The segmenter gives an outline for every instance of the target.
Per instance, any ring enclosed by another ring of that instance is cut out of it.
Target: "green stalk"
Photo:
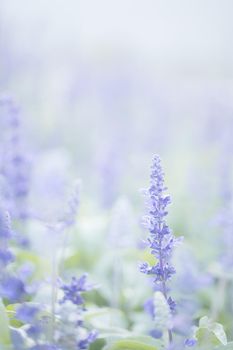
[[[56,250],[52,252],[51,271],[51,316],[50,331],[50,335],[49,337],[51,342],[55,341],[54,340],[55,330],[55,316],[57,297],[57,267]]]
[[[225,278],[224,277],[220,277],[217,282],[217,292],[212,302],[212,318],[213,320],[217,320],[220,312],[223,310],[225,301],[225,296],[226,292],[227,282]],[[218,296],[216,299],[216,295]]]

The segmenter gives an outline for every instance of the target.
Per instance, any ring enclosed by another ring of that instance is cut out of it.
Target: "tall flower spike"
[[[9,213],[0,206],[0,277],[2,273],[2,268],[4,267],[14,260],[14,256],[13,255],[9,249],[8,244],[8,242],[11,237],[12,233],[10,216]]]
[[[23,219],[28,216],[27,198],[30,190],[30,184],[31,162],[28,153],[25,152],[22,135],[22,126],[19,108],[14,103],[10,98],[0,99],[0,116],[5,126],[6,134],[3,144],[0,166],[0,174],[4,180],[4,193],[1,194],[8,205],[8,208],[12,216],[18,218]]]
[[[72,193],[70,195],[65,207],[64,211],[64,215],[61,216],[57,221],[45,224],[48,229],[54,232],[61,233],[62,233],[68,228],[72,227],[76,223],[76,219],[79,207],[80,199],[80,192],[81,184],[79,180],[77,180],[74,185]]]
[[[80,180],[76,180],[75,184],[74,185],[72,193],[71,193],[68,201],[66,211],[65,209],[65,214],[63,219],[64,223],[67,227],[71,226],[75,223],[77,214],[79,208],[80,198],[80,194],[81,184]]]
[[[169,306],[172,313],[175,311],[175,303],[170,296],[168,296],[167,282],[175,272],[175,270],[170,261],[174,245],[176,240],[166,222],[165,218],[168,213],[167,210],[167,206],[171,203],[170,196],[164,194],[167,188],[164,185],[164,174],[161,165],[160,157],[156,155],[153,159],[150,178],[150,187],[145,192],[146,198],[147,214],[144,218],[144,226],[150,231],[150,237],[148,238],[149,246],[151,250],[151,254],[155,256],[157,263],[155,266],[151,266],[147,263],[143,263],[141,266],[141,272],[154,276],[154,283],[156,283],[163,294]],[[169,341],[172,342],[172,332],[170,328],[168,331],[169,335]]]

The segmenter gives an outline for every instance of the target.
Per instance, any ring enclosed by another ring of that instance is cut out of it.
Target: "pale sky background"
[[[152,154],[159,152],[170,165],[175,189],[184,184],[181,174],[192,173],[195,159],[200,162],[207,184],[212,176],[212,167],[207,173],[206,163],[214,153],[221,152],[222,129],[231,130],[233,115],[233,0],[70,0],[0,0],[0,93],[10,93],[21,107],[30,130],[30,136],[41,149],[65,148],[74,158],[79,174],[83,176],[88,184],[95,180],[96,168],[102,158],[108,165],[114,160],[112,154],[119,153],[119,158],[124,161],[122,178],[127,187],[132,183],[132,192],[142,184],[140,176],[144,176]],[[208,139],[218,140],[217,151]],[[132,176],[139,182],[134,185]]]
[[[1,91],[11,93],[22,106],[26,116],[35,120],[35,135],[40,123],[49,133],[62,132],[68,118],[77,122],[76,128],[82,136],[84,129],[90,131],[90,124],[98,138],[100,131],[106,134],[105,125],[113,132],[128,120],[126,127],[131,128],[132,120],[137,134],[135,138],[147,137],[147,126],[153,123],[155,119],[165,118],[165,124],[171,119],[181,119],[192,136],[194,128],[199,128],[198,120],[208,119],[212,113],[226,113],[233,117],[233,1],[228,0],[73,0],[2,0],[0,4],[0,83]],[[53,128],[56,121],[57,130]],[[90,135],[90,141],[95,136]]]
[[[73,60],[78,57],[84,60],[94,60],[105,55],[113,55],[117,60],[118,54],[126,60],[128,55],[136,62],[146,62],[153,66],[161,75],[195,75],[230,78],[233,74],[233,23],[232,19],[233,11],[233,2],[229,0],[121,0],[114,1],[108,0],[67,0],[63,1],[45,0],[36,1],[26,0],[2,0],[0,5],[1,11],[1,40],[13,40],[15,49],[38,59],[52,61],[60,65]]]

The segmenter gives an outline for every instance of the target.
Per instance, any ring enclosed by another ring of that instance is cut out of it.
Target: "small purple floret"
[[[192,347],[196,345],[197,344],[197,340],[195,339],[189,338],[191,339],[186,339],[185,342],[185,346],[190,347]]]
[[[76,277],[72,277],[71,283],[62,285],[61,288],[64,292],[64,296],[60,303],[65,303],[63,302],[69,301],[77,305],[82,305],[84,302],[83,297],[82,299],[81,293],[87,291],[91,289],[91,287],[87,282],[87,275],[85,274],[78,279]]]

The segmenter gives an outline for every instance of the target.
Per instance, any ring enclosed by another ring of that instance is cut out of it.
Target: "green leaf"
[[[121,329],[125,328],[126,324],[125,316],[124,315],[120,310],[111,308],[102,308],[98,309],[92,310],[86,313],[85,318],[86,321],[92,324],[93,327],[102,330],[108,329],[113,327],[116,328]]]
[[[150,337],[144,336],[138,337],[131,337],[123,339],[121,339],[111,344],[105,345],[107,346],[103,349],[106,350],[157,350],[161,349],[161,342],[157,341]]]
[[[205,316],[200,319],[198,328],[196,328],[194,336],[198,339],[199,344],[209,344],[216,345],[220,344],[227,345],[227,339],[223,326],[219,323],[214,322],[211,320],[206,316]]]
[[[233,342],[231,342],[226,345],[222,345],[214,349],[215,350],[233,350]]]
[[[154,319],[155,327],[155,328],[163,331],[168,330],[171,322],[171,315],[170,308],[167,301],[164,296],[161,292],[158,291],[154,293],[153,302],[154,308],[156,311]]]
[[[9,348],[12,346],[10,332],[9,324],[9,320],[6,312],[5,307],[1,299],[0,300],[0,341],[1,349]]]
[[[214,323],[210,328],[217,338],[223,345],[227,345],[227,339],[223,326],[219,323]]]
[[[106,338],[114,338],[118,339],[120,338],[124,338],[130,335],[130,332],[126,330],[119,327],[107,327],[99,329],[100,332],[98,337],[101,338],[105,339]]]

